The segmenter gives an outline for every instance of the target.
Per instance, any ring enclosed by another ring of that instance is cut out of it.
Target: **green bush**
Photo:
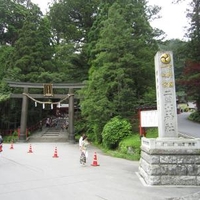
[[[16,136],[13,132],[13,134],[8,136],[4,136],[3,139],[4,143],[9,143],[13,142],[13,143],[17,141],[18,140],[18,136]]]
[[[16,131],[14,131],[12,135],[14,137],[18,137],[18,132]]]
[[[119,117],[114,117],[104,126],[102,134],[102,140],[104,147],[108,148],[109,149],[115,149],[117,148],[120,141],[126,137],[132,134],[132,128],[130,122],[129,122],[125,119],[123,119]]]
[[[196,111],[196,112],[191,113],[189,117],[188,118],[189,120],[200,123],[200,112]]]
[[[113,150],[106,148],[101,147],[103,146],[98,147],[100,148],[106,153],[111,156],[122,158],[130,160],[139,160],[140,158],[140,152],[141,152],[140,148],[141,144],[141,140],[140,136],[138,132],[136,132],[122,139],[119,143],[118,148],[117,148]],[[147,128],[146,130],[147,136],[145,137],[150,138],[157,138],[158,136],[158,128]]]

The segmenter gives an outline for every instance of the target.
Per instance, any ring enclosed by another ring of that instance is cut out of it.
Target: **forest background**
[[[193,119],[199,122],[200,99],[200,0],[192,0],[187,12],[187,17],[190,22],[190,26],[185,34],[187,39],[185,42],[178,39],[166,40],[164,31],[150,27],[150,21],[158,17],[160,8],[156,6],[147,6],[147,0],[92,0],[88,1],[82,0],[58,0],[51,4],[48,11],[44,16],[38,6],[29,0],[0,0],[0,116],[0,126],[1,132],[10,129],[15,129],[20,125],[21,107],[21,99],[10,99],[10,93],[23,93],[19,88],[8,88],[7,81],[42,83],[69,83],[82,82],[86,85],[83,89],[75,91],[78,98],[77,105],[80,111],[76,113],[75,132],[79,134],[84,132],[88,134],[90,139],[98,144],[103,144],[110,148],[116,148],[122,139],[134,133],[138,133],[138,109],[144,106],[156,106],[154,63],[154,57],[157,51],[173,51],[175,71],[177,97],[180,102],[195,101],[197,105],[197,110],[194,115]],[[51,110],[36,106],[34,102],[30,102],[28,116],[27,125],[31,126],[51,114]],[[67,90],[61,89],[53,92],[67,94]],[[32,89],[29,93],[38,93],[37,89]],[[175,3],[182,3],[179,0]]]

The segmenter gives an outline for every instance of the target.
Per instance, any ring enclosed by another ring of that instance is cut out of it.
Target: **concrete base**
[[[165,139],[161,138],[152,139],[148,138],[142,138],[141,151],[141,157],[139,167],[139,175],[143,178],[147,185],[191,185],[200,186],[200,139],[169,138]]]

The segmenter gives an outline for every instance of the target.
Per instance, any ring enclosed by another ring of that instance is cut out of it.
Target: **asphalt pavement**
[[[27,142],[23,143],[17,143],[13,144],[13,149],[11,144],[3,144],[3,151],[0,155],[0,200],[61,200],[65,199],[74,200],[200,200],[200,187],[190,186],[147,186],[141,178],[138,173],[139,162],[116,158],[105,155],[102,151],[91,145],[89,148],[89,155],[86,166],[82,166],[79,162],[80,152],[77,144],[66,143],[67,139],[65,132],[56,133],[46,132],[46,128],[43,131],[37,134]],[[187,119],[189,113],[182,113],[178,115],[178,128],[180,133],[192,137],[200,137],[200,124],[194,123]],[[93,166],[95,151],[97,156],[97,162],[100,166]]]
[[[178,114],[178,129],[181,134],[194,138],[199,138],[200,136],[200,124],[198,123],[193,122],[189,120],[188,119],[188,118],[191,113],[189,112],[184,112],[180,114]]]
[[[80,165],[79,160],[80,152],[77,144],[71,144],[67,142],[63,143],[31,143],[33,144],[25,143],[15,143],[12,150],[11,144],[4,144],[2,153],[0,156],[0,200],[72,200],[173,200],[200,200],[200,187],[186,186],[148,186],[139,178],[138,171],[139,162],[116,158],[105,155],[102,151],[92,146],[89,147],[89,155],[86,166]],[[91,166],[93,165],[95,151],[97,156],[97,162],[100,166]],[[28,153],[30,150],[30,146],[33,153]],[[55,153],[57,157],[55,159]]]

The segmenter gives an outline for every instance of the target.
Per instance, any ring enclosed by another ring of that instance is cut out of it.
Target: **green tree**
[[[81,109],[83,114],[87,117],[89,128],[95,134],[97,142],[101,142],[102,138],[101,133],[105,124],[114,116],[120,116],[128,118],[131,118],[136,107],[143,102],[145,94],[149,91],[150,85],[154,87],[154,77],[153,58],[157,46],[153,38],[153,31],[148,22],[148,18],[145,12],[145,1],[126,1],[128,2],[115,3],[110,7],[107,16],[108,17],[102,16],[103,20],[99,24],[100,28],[99,37],[93,49],[89,49],[95,54],[96,58],[91,61],[92,66],[89,72],[89,78],[86,88],[82,90],[84,98],[81,103]]]
[[[54,3],[50,8],[49,16],[54,33],[55,39],[59,44],[61,41],[60,39],[67,41],[65,42],[72,41],[77,44],[78,43],[84,43],[87,39],[87,34],[91,27],[94,21],[97,8],[98,8],[99,0],[92,0],[88,1],[82,0],[59,0]]]
[[[186,64],[183,74],[183,78],[180,82],[185,88],[189,97],[188,99],[191,100],[196,100],[197,106],[198,111],[200,111],[200,63],[190,61],[189,63],[189,60]]]
[[[50,25],[47,18],[41,18],[42,14],[39,8],[35,4],[29,9],[29,14],[24,22],[22,29],[20,30],[19,37],[14,47],[14,51],[10,59],[10,66],[8,72],[8,78],[17,81],[39,82],[41,81],[43,82],[52,80],[52,77],[58,77],[56,76],[51,76],[51,74],[57,70],[51,61],[54,52],[51,38]]]
[[[200,62],[200,0],[192,0],[190,4],[190,9],[187,10],[187,17],[190,21],[190,26],[188,29],[187,35],[189,39],[190,39],[188,45],[189,43],[189,58],[198,62]]]
[[[62,73],[64,81],[73,82],[80,82],[87,79],[89,67],[88,64],[88,58],[85,47],[87,43],[88,39],[88,33],[93,23],[98,4],[98,1],[94,0],[90,1],[78,0],[67,0],[54,2],[50,8],[50,12],[48,14],[52,27],[53,39],[56,45],[56,51],[54,57],[55,64],[59,66],[59,71],[64,72]]]
[[[187,59],[185,63],[185,67],[182,78],[181,82],[185,87],[187,95],[194,100],[196,100],[198,110],[200,110],[200,94],[199,89],[200,75],[199,71],[200,63],[200,16],[200,0],[191,0],[190,7],[191,8],[187,10],[187,16],[190,21],[190,26],[188,30],[188,34],[187,35],[189,39],[187,47],[187,51],[188,53]]]
[[[24,6],[11,0],[0,0],[0,43],[1,45],[5,45],[8,44],[13,46],[15,42],[18,38],[18,31],[22,28],[24,19],[25,19],[28,12],[27,8]]]

